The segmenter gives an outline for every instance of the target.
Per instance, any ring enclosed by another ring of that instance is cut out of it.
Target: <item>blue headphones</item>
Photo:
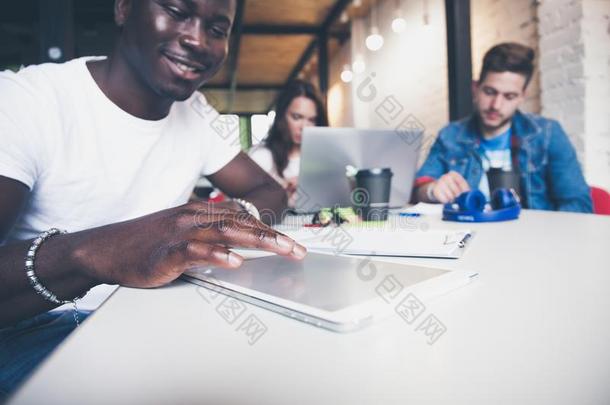
[[[513,189],[497,189],[492,193],[491,204],[491,210],[486,210],[486,199],[484,195],[481,191],[477,190],[466,192],[457,197],[456,202],[445,204],[443,211],[443,220],[461,222],[496,222],[518,219],[521,210],[521,206],[518,198]]]

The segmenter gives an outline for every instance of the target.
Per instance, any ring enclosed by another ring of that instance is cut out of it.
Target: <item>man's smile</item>
[[[209,66],[198,63],[187,57],[165,51],[162,54],[168,65],[175,75],[184,80],[193,81],[200,79],[208,69]]]

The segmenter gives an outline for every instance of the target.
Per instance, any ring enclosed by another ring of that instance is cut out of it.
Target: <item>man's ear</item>
[[[132,0],[115,0],[114,9],[114,18],[115,22],[118,27],[123,27],[123,26],[128,18],[132,7]]]

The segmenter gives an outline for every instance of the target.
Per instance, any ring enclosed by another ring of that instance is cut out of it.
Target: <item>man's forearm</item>
[[[268,225],[272,225],[281,222],[288,209],[286,191],[276,182],[272,180],[262,184],[252,190],[246,195],[243,198],[256,206],[261,214],[261,221]]]
[[[422,185],[416,188],[415,191],[416,202],[433,203],[437,202],[434,200],[429,198],[429,193],[430,195],[429,189],[430,189],[434,186],[434,182],[430,182]]]
[[[10,326],[21,320],[49,310],[57,306],[36,293],[30,284],[25,271],[25,258],[32,241],[28,241],[0,247],[0,327]],[[43,243],[36,254],[35,271],[40,283],[50,290],[61,300],[70,300],[84,293],[97,284],[79,270],[72,260],[72,250],[74,235],[60,235],[51,238]]]
[[[235,158],[219,171],[207,177],[213,186],[218,188],[230,197],[244,199],[255,205],[260,212],[262,221],[268,224],[280,223],[287,208],[287,197],[286,192],[280,184],[276,181],[248,156],[241,151]]]

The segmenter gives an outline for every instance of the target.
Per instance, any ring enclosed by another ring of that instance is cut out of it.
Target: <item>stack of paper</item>
[[[459,258],[473,234],[470,229],[456,230],[443,230],[399,229],[388,227],[340,226],[330,226],[323,228],[315,228],[281,229],[281,231],[305,246],[310,250],[340,254],[392,256],[445,258]]]

